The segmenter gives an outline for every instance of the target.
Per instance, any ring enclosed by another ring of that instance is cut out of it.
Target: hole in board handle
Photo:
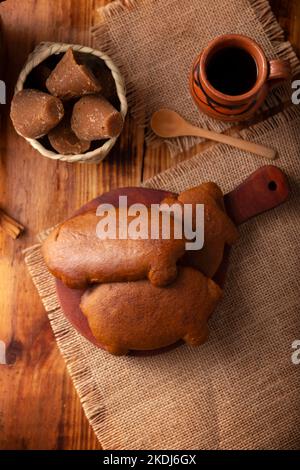
[[[274,181],[270,181],[268,185],[268,189],[271,191],[276,191],[277,189],[277,183]]]

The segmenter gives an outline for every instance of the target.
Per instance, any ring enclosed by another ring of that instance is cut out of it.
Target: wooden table
[[[8,89],[9,97],[7,106],[1,106],[2,122],[0,145],[1,153],[0,182],[2,207],[26,226],[27,231],[21,239],[13,241],[0,232],[0,280],[0,339],[6,343],[6,355],[10,365],[0,365],[0,449],[101,449],[86,419],[63,360],[59,352],[43,307],[24,264],[22,250],[35,242],[35,236],[39,231],[64,219],[87,201],[101,193],[117,186],[135,185],[191,156],[185,153],[171,160],[165,149],[153,151],[145,149],[144,132],[129,118],[120,141],[111,154],[103,163],[97,166],[58,163],[42,158],[22,139],[16,135],[8,118],[10,100],[18,74],[29,52],[41,41],[50,40],[91,45],[90,27],[97,21],[96,8],[106,4],[109,0],[8,0],[0,5],[6,46],[5,79]],[[271,0],[274,10],[298,53],[300,52],[300,2],[296,0]]]

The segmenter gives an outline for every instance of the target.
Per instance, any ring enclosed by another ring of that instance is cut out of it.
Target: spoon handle
[[[198,136],[207,139],[226,144],[265,158],[272,160],[276,159],[277,151],[268,147],[238,138],[215,132],[195,127],[191,127],[188,135],[193,136]]]

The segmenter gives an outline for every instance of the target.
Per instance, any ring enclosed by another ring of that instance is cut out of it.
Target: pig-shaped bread
[[[219,186],[212,182],[208,182],[199,186],[183,192],[176,198],[168,198],[167,202],[171,204],[178,201],[182,204],[192,204],[194,208],[196,204],[204,204],[204,245],[201,250],[193,251],[187,251],[181,261],[183,265],[192,266],[199,270],[208,277],[212,278],[216,273],[222,261],[224,252],[224,248],[226,244],[230,246],[234,244],[238,238],[238,230],[225,212],[223,194]],[[195,225],[195,219],[192,224]],[[194,215],[196,210],[193,210]]]
[[[152,213],[149,208],[141,214],[141,223],[147,222],[148,230],[148,239],[140,239],[132,238],[122,239],[117,231],[115,238],[99,238],[96,233],[97,225],[100,219],[95,212],[91,211],[72,218],[62,224],[52,232],[44,244],[43,252],[46,263],[52,274],[61,280],[69,287],[81,289],[92,283],[134,281],[148,278],[154,286],[163,286],[173,282],[177,274],[177,264],[195,267],[208,277],[213,277],[221,263],[225,244],[233,244],[237,238],[237,230],[224,209],[222,192],[218,186],[213,183],[206,183],[200,186],[184,192],[178,196],[167,198],[161,202],[167,205],[177,204],[180,208],[185,204],[189,204],[193,207],[191,225],[195,225],[196,204],[204,204],[204,246],[201,250],[186,252],[186,241],[182,224],[183,218],[171,217],[170,239],[162,239],[162,220],[160,216],[158,239],[154,239],[151,232]],[[183,235],[181,239],[176,239],[175,231],[180,225]],[[127,208],[116,209],[117,219]],[[132,222],[133,218],[127,215],[128,225]]]
[[[99,283],[125,281],[134,281],[148,278],[154,285],[163,286],[173,281],[177,275],[177,260],[183,256],[185,249],[185,239],[174,239],[174,232],[177,224],[182,222],[170,217],[171,222],[170,239],[164,239],[160,236],[156,239],[151,239],[151,214],[149,209],[141,215],[141,224],[146,221],[149,232],[149,239],[137,239],[133,238],[121,239],[117,230],[115,239],[100,238],[96,231],[101,217],[97,216],[95,211],[90,211],[72,218],[55,229],[44,243],[42,250],[46,264],[51,273],[65,283],[68,287],[82,289],[93,283]],[[128,216],[127,209],[123,208],[115,211],[118,220],[123,220],[122,211],[126,212],[128,224],[132,221],[133,217]],[[162,226],[160,213],[160,228]]]
[[[207,321],[215,308],[222,294],[220,287],[197,270],[187,267],[181,267],[178,272],[178,276],[175,282],[165,287],[155,287],[148,280],[126,283],[114,283],[102,284],[86,291],[81,300],[81,310],[87,318],[91,331],[99,343],[103,345],[108,352],[117,355],[124,355],[130,350],[152,350],[162,348],[173,344],[182,339],[190,345],[197,346],[205,342],[208,335]]]

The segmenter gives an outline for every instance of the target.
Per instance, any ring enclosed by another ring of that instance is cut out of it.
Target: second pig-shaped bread
[[[212,280],[205,277],[201,272],[188,267],[180,267],[176,282],[166,287],[158,287],[154,286],[146,280],[128,283],[102,284],[86,291],[81,300],[81,310],[87,318],[91,330],[94,336],[111,354],[124,355],[130,350],[153,350],[171,345],[182,339],[187,343],[193,346],[197,346],[205,342],[208,335],[207,321],[214,310],[222,294],[222,290]]]
[[[195,229],[195,210],[196,204],[204,204],[204,245],[202,249],[194,251],[193,250],[187,251],[181,261],[183,265],[193,266],[207,276],[211,278],[215,275],[223,259],[224,249],[225,245],[232,245],[238,240],[238,230],[226,213],[224,206],[223,193],[217,184],[209,182],[183,192],[177,197],[171,197],[164,201],[170,204],[181,202],[182,205],[189,204],[193,205],[193,229]]]
[[[62,224],[53,231],[45,242],[42,249],[45,261],[51,273],[71,288],[81,289],[92,283],[99,283],[123,281],[134,281],[148,278],[155,285],[162,286],[170,283],[177,277],[177,261],[184,255],[186,239],[175,239],[174,235],[177,224],[182,222],[171,216],[170,239],[161,239],[162,215],[159,213],[159,239],[151,239],[151,213],[150,208],[141,214],[141,225],[148,227],[148,239],[141,239],[132,238],[122,239],[119,230],[126,215],[128,226],[135,218],[128,215],[127,207],[115,210],[117,224],[115,238],[105,238],[96,233],[98,224],[102,217],[96,216],[96,211],[90,211],[72,218]]]

